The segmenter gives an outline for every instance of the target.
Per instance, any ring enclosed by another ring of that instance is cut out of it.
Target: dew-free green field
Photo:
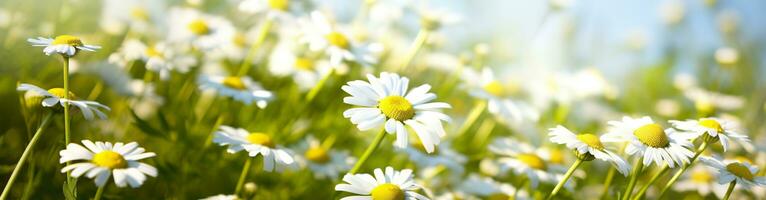
[[[289,0],[0,0],[0,184],[4,185],[0,199],[341,199],[345,200],[582,199],[766,199],[766,78],[766,41],[766,2],[738,0],[595,1],[589,0],[505,1],[367,0],[347,1]]]

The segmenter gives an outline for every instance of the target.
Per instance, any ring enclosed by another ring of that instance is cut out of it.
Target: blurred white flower
[[[199,77],[199,88],[202,90],[211,90],[216,91],[219,95],[232,98],[249,105],[255,102],[258,107],[263,108],[267,106],[268,102],[274,99],[274,94],[271,92],[262,88],[260,84],[254,81],[250,77],[244,76],[240,77],[234,76],[227,76],[203,75]]]
[[[547,183],[555,184],[562,178],[561,174],[566,170],[558,166],[550,165],[549,161],[541,157],[541,151],[536,149],[525,143],[521,143],[509,138],[499,138],[492,142],[489,148],[490,151],[501,156],[497,161],[499,165],[499,171],[501,174],[510,170],[519,175],[525,175],[529,180],[532,187],[537,187],[541,181]]]
[[[511,98],[514,96],[519,96],[520,91],[520,87],[517,83],[509,81],[500,81],[490,67],[484,67],[480,74],[472,69],[463,69],[461,78],[462,77],[469,94],[475,97],[487,100],[488,105],[488,109],[491,113],[495,114],[496,118],[502,122],[509,123],[509,125],[516,126],[526,123],[535,122],[538,120],[540,114],[536,109],[524,102],[517,100]]]
[[[194,57],[171,47],[174,46],[161,42],[150,46],[145,44],[138,40],[132,39],[126,41],[120,49],[109,57],[109,61],[124,67],[135,60],[143,60],[146,64],[146,69],[159,73],[161,80],[167,80],[170,76],[170,72],[175,71],[181,73],[187,73],[197,62]]]
[[[727,151],[731,139],[735,139],[741,142],[746,143],[750,141],[747,135],[740,134],[735,128],[735,124],[723,119],[717,118],[702,118],[698,120],[688,120],[684,121],[672,120],[669,121],[675,128],[680,130],[684,133],[693,135],[696,137],[707,135],[702,138],[706,141],[719,141],[723,148],[724,152]]]
[[[493,200],[498,199],[507,199],[522,200],[531,199],[528,193],[524,190],[518,190],[510,184],[498,182],[488,177],[482,177],[476,174],[470,174],[468,178],[459,185],[459,190],[468,194],[479,196],[483,199],[488,199]]]
[[[269,135],[257,132],[251,133],[244,129],[227,126],[221,126],[219,130],[215,132],[213,142],[223,146],[228,145],[227,152],[234,154],[242,150],[247,151],[250,157],[255,157],[260,154],[263,158],[263,169],[270,172],[275,169],[279,172],[283,171],[286,167],[290,167],[294,164],[294,159],[288,150],[278,147]]]
[[[747,162],[742,162],[734,160],[719,160],[719,159],[701,155],[700,160],[708,166],[713,168],[718,171],[717,179],[719,184],[728,184],[731,182],[736,181],[737,186],[741,188],[749,189],[754,186],[758,186],[762,187],[766,186],[766,177],[757,175],[759,168]]]
[[[723,198],[727,189],[727,186],[718,184],[715,179],[716,178],[713,174],[714,172],[707,169],[702,165],[696,165],[689,169],[687,173],[684,173],[679,181],[673,185],[673,189],[681,192],[688,191],[695,192],[699,194],[704,197],[711,193],[715,194],[715,196],[719,198]]]
[[[719,64],[724,65],[732,65],[737,63],[739,59],[739,53],[737,49],[730,47],[721,47],[716,50],[714,55],[715,59]]]
[[[365,44],[353,40],[351,32],[344,29],[338,28],[335,24],[319,11],[312,11],[310,21],[304,20],[298,22],[301,26],[303,35],[301,41],[309,44],[309,49],[313,51],[325,51],[330,59],[332,65],[340,65],[343,61],[356,62],[364,66],[369,66],[378,62],[373,53],[378,50],[373,45]]]
[[[312,136],[307,136],[302,142],[298,144],[295,150],[299,152],[304,152],[303,155],[296,156],[296,159],[300,165],[307,167],[312,171],[317,178],[325,178],[334,179],[343,172],[348,171],[357,160],[346,151],[341,151],[333,149],[328,149],[322,146],[318,140]]]
[[[223,44],[229,42],[233,37],[235,33],[235,29],[229,21],[222,17],[205,14],[193,9],[183,8],[170,8],[168,23],[169,23],[168,37],[171,43],[188,43],[202,50],[210,50],[219,47]]]

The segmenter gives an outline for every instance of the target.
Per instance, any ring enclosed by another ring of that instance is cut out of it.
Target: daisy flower
[[[263,156],[264,166],[264,170],[272,172],[275,168],[278,171],[282,171],[286,167],[290,167],[294,162],[292,155],[287,150],[277,147],[269,135],[262,133],[255,132],[251,133],[244,129],[240,128],[235,128],[227,126],[221,126],[219,130],[215,132],[213,142],[214,142],[222,146],[228,145],[227,152],[234,154],[242,150],[247,151],[250,157],[257,157],[259,154]]]
[[[268,18],[280,18],[286,20],[291,19],[291,14],[289,13],[300,11],[303,6],[305,6],[302,1],[286,0],[244,0],[240,2],[238,7],[240,11],[247,13],[256,14],[260,14],[265,13]]]
[[[226,76],[228,77],[211,75],[208,76],[204,75],[199,77],[200,89],[207,90],[213,90],[223,96],[230,97],[249,105],[255,102],[258,107],[263,108],[267,106],[268,102],[272,100],[274,97],[273,93],[262,88],[260,84],[254,81],[250,77],[244,76],[240,77],[234,76]]]
[[[170,28],[167,37],[173,39],[173,42],[189,42],[194,45],[194,46],[203,50],[208,50],[216,48],[230,40],[235,35],[235,29],[229,21],[222,17],[205,14],[193,9],[183,9],[175,8],[170,10],[169,18]]]
[[[408,132],[405,125],[413,129],[422,143],[427,153],[434,152],[434,146],[439,144],[442,137],[446,134],[440,121],[450,121],[448,116],[440,112],[440,109],[450,108],[449,104],[441,102],[429,102],[437,98],[435,94],[428,92],[431,87],[428,83],[408,91],[409,79],[394,73],[382,72],[378,78],[368,73],[367,77],[369,82],[358,80],[349,82],[341,88],[352,96],[343,98],[344,103],[363,107],[347,109],[343,114],[345,118],[349,118],[353,124],[356,124],[358,129],[365,131],[384,125],[386,133],[397,135],[394,145],[400,148],[405,148],[408,143]]]
[[[70,35],[60,35],[53,39],[49,38],[39,37],[35,39],[30,38],[26,41],[30,42],[33,46],[37,46],[46,47],[42,50],[46,55],[50,55],[56,53],[60,54],[66,57],[72,57],[81,50],[90,51],[94,51],[102,47],[99,46],[84,44],[79,37],[74,36]]]
[[[171,48],[171,45],[161,42],[154,45],[148,45],[134,39],[130,39],[125,42],[118,52],[114,53],[109,57],[109,61],[122,66],[126,66],[130,61],[141,60],[145,62],[148,70],[159,73],[161,80],[168,80],[171,71],[176,71],[182,73],[188,72],[193,65],[197,62],[195,58]]]
[[[333,67],[330,62],[324,59],[318,59],[309,51],[301,51],[303,46],[298,44],[294,44],[290,39],[286,39],[279,42],[271,53],[269,61],[269,69],[271,73],[281,76],[291,75],[301,90],[306,91],[312,88],[324,77],[329,73]],[[335,66],[336,70],[340,68],[340,66]]]
[[[708,195],[712,192],[719,198],[723,198],[726,188],[724,185],[717,184],[714,177],[713,172],[709,170],[705,167],[701,165],[694,165],[689,171],[689,173],[685,173],[681,176],[685,178],[673,185],[673,187],[676,191],[688,191],[695,192],[699,194],[704,197]]]
[[[342,191],[357,194],[354,196],[342,197],[341,200],[380,200],[428,200],[428,198],[415,192],[417,190],[421,188],[412,178],[412,170],[406,169],[400,171],[396,171],[391,167],[386,167],[384,172],[381,168],[374,169],[374,176],[369,174],[346,174],[343,178],[344,183],[335,186],[335,191]]]
[[[729,141],[733,138],[741,142],[750,142],[748,136],[740,134],[735,130],[735,125],[728,121],[718,118],[703,118],[698,120],[689,120],[683,121],[671,120],[670,123],[677,129],[689,134],[693,134],[696,138],[702,136],[707,141],[720,141],[724,151],[726,151],[729,145]]]
[[[310,21],[299,21],[304,35],[301,41],[309,43],[309,48],[313,51],[324,51],[328,54],[333,65],[339,65],[344,61],[356,62],[364,66],[369,66],[377,62],[377,58],[374,56],[374,52],[379,50],[376,45],[364,45],[355,41],[350,38],[350,31],[345,31],[337,27],[319,11],[313,11],[311,15]]]
[[[344,151],[339,151],[322,147],[319,141],[312,136],[309,136],[301,143],[295,149],[300,152],[304,152],[303,156],[296,156],[298,163],[309,168],[318,178],[335,178],[342,172],[349,170],[354,163],[356,159],[350,156],[348,152]]]
[[[501,156],[498,160],[500,174],[512,169],[517,174],[522,175],[526,175],[533,187],[536,187],[541,182],[551,183],[555,184],[561,178],[559,174],[566,170],[558,166],[550,165],[549,161],[540,156],[541,152],[537,150],[525,143],[520,143],[509,138],[503,138],[497,139],[489,146],[490,151]]]
[[[230,195],[218,194],[220,195],[216,195],[201,199],[202,200],[239,200],[240,198],[235,195]]]
[[[102,6],[101,17],[99,21],[99,24],[103,30],[110,34],[116,35],[121,34],[129,28],[129,32],[146,33],[150,30],[152,23],[157,22],[166,11],[166,1],[142,0],[104,0]]]
[[[685,134],[680,134],[672,129],[663,129],[661,125],[654,123],[650,117],[644,117],[636,119],[626,116],[620,121],[611,121],[607,123],[612,127],[610,131],[602,136],[601,140],[605,142],[628,142],[625,152],[631,155],[640,156],[643,160],[643,165],[648,165],[654,162],[658,167],[665,163],[671,168],[689,163],[691,157],[695,154],[688,149],[693,146],[690,141],[691,137]]]
[[[467,162],[467,158],[463,155],[455,151],[451,147],[451,143],[447,142],[438,146],[435,152],[428,154],[420,141],[415,139],[416,142],[409,148],[404,149],[405,153],[408,155],[410,160],[415,163],[418,167],[423,168],[438,167],[443,166],[450,170],[450,174],[456,176],[462,176],[465,170],[463,165]]]
[[[593,134],[586,133],[577,135],[561,125],[551,129],[549,135],[551,136],[550,141],[554,143],[566,145],[569,148],[574,150],[579,159],[588,160],[598,159],[603,161],[610,162],[621,173],[626,176],[627,176],[630,170],[630,166],[618,155],[606,149],[599,137]]]
[[[520,92],[518,85],[508,82],[503,82],[495,78],[495,74],[491,68],[485,67],[480,73],[471,69],[464,69],[462,76],[468,90],[469,94],[475,97],[487,100],[487,107],[488,111],[496,116],[500,121],[516,125],[531,121],[537,121],[539,115],[538,111],[529,105],[522,102],[511,99],[511,96]]]
[[[488,177],[482,177],[476,174],[472,174],[459,186],[459,190],[465,192],[465,193],[482,197],[482,199],[497,200],[505,200],[509,199],[520,200],[530,199],[528,193],[523,190],[517,190],[516,188],[509,184],[498,182]]]
[[[84,118],[91,121],[94,117],[94,114],[101,119],[106,119],[106,115],[101,110],[110,110],[110,108],[97,102],[93,101],[75,100],[63,98],[65,93],[64,88],[54,88],[46,90],[31,84],[22,83],[17,88],[18,91],[26,91],[28,97],[37,97],[33,102],[37,103],[37,99],[41,105],[45,107],[53,107],[55,111],[63,111],[63,105],[66,103],[76,106],[81,112]],[[75,98],[75,96],[70,90],[69,97],[71,98]],[[56,105],[60,103],[60,107]]]
[[[113,144],[109,142],[92,142],[88,140],[82,140],[81,142],[84,146],[75,143],[71,143],[67,145],[66,149],[59,151],[60,158],[58,162],[63,163],[74,161],[87,161],[68,165],[61,169],[61,173],[71,172],[71,176],[78,177],[84,175],[89,178],[94,178],[95,184],[100,187],[105,185],[111,175],[113,174],[116,186],[123,187],[129,185],[133,188],[140,187],[146,179],[146,175],[157,177],[157,169],[149,165],[138,161],[146,158],[150,158],[157,155],[151,152],[145,152],[145,149],[138,146],[137,142],[132,142],[125,144],[120,142]]]
[[[708,166],[713,168],[718,171],[717,179],[719,184],[728,184],[735,181],[739,187],[750,188],[754,186],[766,186],[766,177],[762,176],[756,176],[759,170],[757,166],[752,165],[748,162],[743,162],[735,160],[718,160],[720,159],[705,156],[701,156],[700,160]]]

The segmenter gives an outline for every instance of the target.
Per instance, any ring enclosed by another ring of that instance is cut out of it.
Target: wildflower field
[[[0,184],[4,185],[0,199],[234,199],[453,200],[595,199],[618,200],[665,199],[766,199],[766,78],[766,2],[743,0],[652,0],[648,1],[546,0],[540,1],[438,0],[0,0]]]

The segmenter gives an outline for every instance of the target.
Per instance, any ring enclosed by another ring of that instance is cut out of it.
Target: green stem
[[[736,179],[735,181],[732,181],[729,185],[724,197],[723,200],[728,200],[735,187],[736,183]]]
[[[472,108],[466,120],[461,126],[461,127],[458,132],[457,136],[460,136],[467,132],[480,116],[483,113],[487,106],[487,101],[480,101]]]
[[[667,183],[663,189],[661,191],[658,196],[658,199],[662,197],[667,191],[680,177],[696,160],[706,148],[708,146],[708,142],[703,140],[702,144],[700,146],[694,156],[691,158],[690,163],[684,166],[678,171],[674,175]]]
[[[335,71],[333,66],[333,68],[331,68],[329,72],[327,72],[311,90],[307,93],[306,97],[307,101],[304,103],[310,103],[315,98],[318,93],[323,87],[326,83],[329,78],[333,75]]]
[[[639,157],[634,165],[635,167],[631,173],[628,185],[622,197],[623,200],[627,200],[629,199],[637,181],[637,178],[643,167],[643,156]]]
[[[273,24],[273,19],[267,18],[263,23],[259,29],[257,37],[255,42],[251,46],[251,47],[248,51],[246,56],[241,65],[237,74],[239,76],[243,76],[247,74],[251,66],[249,66],[254,58],[255,58],[256,52],[260,47],[264,41],[270,30]]]
[[[243,168],[237,183],[235,190],[234,195],[238,195],[240,192],[243,186],[248,173],[250,170],[253,158],[248,157],[245,163],[244,164]]]
[[[633,199],[636,200],[640,200],[651,185],[652,185],[662,176],[670,169],[666,164],[662,169],[651,178],[649,182],[642,187],[637,194]]]
[[[602,199],[606,199],[607,195],[608,197],[609,189],[613,181],[614,177],[616,173],[616,169],[612,167],[609,170],[607,173],[604,183],[604,185],[601,197],[599,198]]]
[[[408,68],[414,58],[425,43],[430,35],[430,31],[426,29],[421,29],[418,33],[415,39],[411,45],[410,48],[407,53],[405,58],[400,66],[400,70],[403,70]]]
[[[64,92],[64,99],[70,100],[69,93],[69,60],[70,60],[68,56],[62,56],[64,60],[63,72]],[[69,106],[69,102],[63,103],[64,115],[65,137],[65,145],[68,145],[70,142],[70,127],[71,121],[70,123]],[[67,183],[71,182],[71,171],[67,171],[66,179]],[[67,167],[71,162],[66,162]]]
[[[369,157],[376,149],[381,143],[387,134],[384,128],[380,133],[378,133],[371,145],[367,148],[360,158],[353,167],[348,173],[349,174],[355,174],[361,167],[366,161]]]
[[[98,188],[96,193],[93,199],[94,200],[100,200],[101,197],[103,193],[105,187],[108,183],[107,181],[107,183],[99,187]]]
[[[548,199],[552,199],[560,190],[565,184],[572,175],[577,168],[582,164],[583,160],[581,159],[577,159],[572,165],[569,169],[565,174],[563,178],[555,187],[552,192],[551,192],[547,198]]]
[[[49,112],[43,119],[40,125],[29,142],[27,146],[23,152],[20,158],[18,163],[14,169],[3,191],[1,196],[0,194],[0,200],[4,200],[8,195],[13,184],[19,173],[23,167],[29,155],[45,129],[49,123],[54,113]]]

